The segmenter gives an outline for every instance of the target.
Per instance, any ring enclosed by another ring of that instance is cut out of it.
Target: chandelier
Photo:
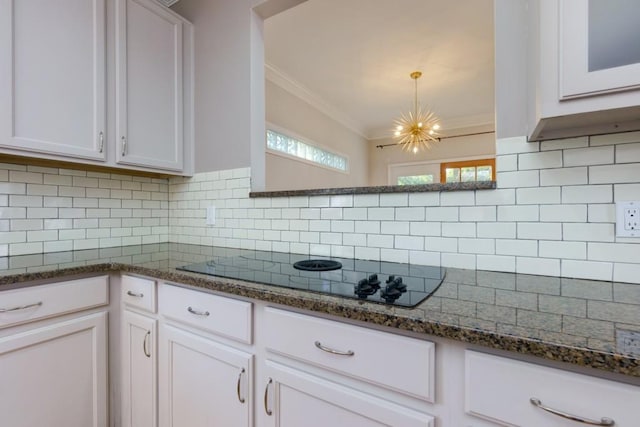
[[[401,146],[405,151],[411,151],[415,154],[422,149],[429,149],[433,142],[439,141],[437,132],[440,127],[438,120],[434,113],[428,110],[422,110],[418,103],[417,81],[423,74],[419,71],[414,71],[409,75],[415,82],[414,111],[403,115],[395,121],[395,128],[394,137],[398,140],[397,144]]]

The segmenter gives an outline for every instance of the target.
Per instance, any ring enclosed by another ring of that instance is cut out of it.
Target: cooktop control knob
[[[378,279],[377,274],[373,274],[366,278],[361,280],[355,285],[354,292],[359,298],[366,298],[371,295],[375,294],[380,288],[380,282]]]
[[[385,288],[381,292],[381,297],[388,303],[392,303],[396,301],[401,295],[407,291],[407,286],[403,282],[401,277],[396,277],[392,275],[387,279]]]

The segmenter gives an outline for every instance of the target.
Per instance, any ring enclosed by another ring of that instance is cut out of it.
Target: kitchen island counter
[[[402,333],[423,334],[544,359],[640,378],[640,351],[637,343],[640,336],[640,286],[632,284],[447,268],[444,282],[433,295],[415,308],[410,309],[237,280],[180,271],[175,268],[188,264],[206,261],[213,256],[239,254],[244,250],[172,243],[155,244],[7,257],[0,259],[0,291],[36,283],[82,275],[117,272],[153,277],[167,282],[187,285],[209,291],[237,297],[257,300],[378,326],[393,328]]]

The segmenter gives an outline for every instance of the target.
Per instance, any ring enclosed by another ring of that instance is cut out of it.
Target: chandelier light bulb
[[[433,142],[439,141],[436,130],[440,129],[437,118],[434,113],[428,110],[424,110],[418,105],[417,90],[417,81],[423,73],[416,71],[409,75],[415,82],[414,110],[406,114],[402,114],[400,118],[396,120],[394,136],[405,151],[410,151],[415,154],[422,149],[429,149]]]

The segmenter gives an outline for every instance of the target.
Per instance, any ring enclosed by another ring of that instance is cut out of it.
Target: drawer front
[[[154,280],[141,278],[125,275],[123,275],[121,279],[121,287],[122,301],[125,305],[132,306],[151,313],[155,313],[157,308],[156,299],[156,284]]]
[[[159,312],[165,317],[179,321],[194,327],[245,343],[250,344],[252,337],[252,303],[240,301],[199,291],[166,284],[161,284],[159,288]]]
[[[265,308],[266,345],[270,351],[319,366],[323,368],[377,385],[430,402],[434,401],[434,375],[435,347],[433,343],[314,317],[272,308]]]
[[[465,408],[468,413],[497,422],[501,425],[527,427],[553,426],[558,427],[574,427],[585,424],[570,420],[547,412],[531,403],[530,398],[538,399],[542,405],[569,414],[598,423],[604,417],[613,419],[615,427],[634,427],[638,425],[638,408],[629,402],[640,402],[640,387],[633,386],[602,379],[471,351],[465,353]]]
[[[109,304],[108,289],[109,277],[105,276],[86,278],[43,285],[39,285],[21,289],[0,292],[0,327],[5,327],[78,311]]]

